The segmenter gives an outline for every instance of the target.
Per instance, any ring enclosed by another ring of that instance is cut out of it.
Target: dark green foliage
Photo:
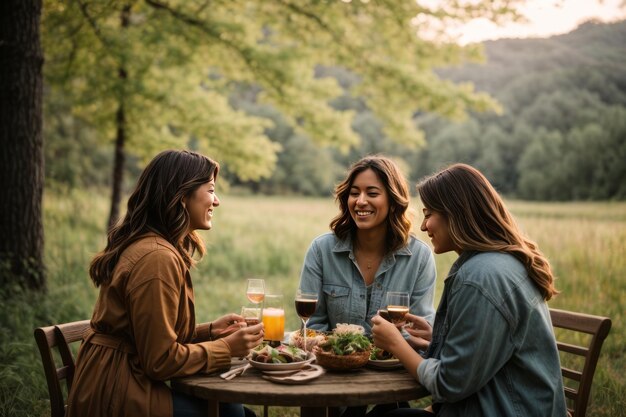
[[[543,200],[585,200],[624,199],[626,158],[626,22],[603,24],[589,22],[571,33],[546,39],[493,41],[485,44],[488,63],[484,66],[470,65],[460,68],[442,70],[441,74],[456,81],[472,81],[477,89],[489,92],[504,106],[503,116],[475,116],[463,124],[448,126],[439,122],[428,121],[432,126],[427,131],[428,149],[416,160],[421,162],[420,176],[445,163],[455,161],[467,162],[481,169],[502,192],[524,199]]]

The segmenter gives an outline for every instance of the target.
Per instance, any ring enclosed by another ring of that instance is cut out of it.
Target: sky
[[[459,42],[463,44],[501,38],[549,37],[555,35],[570,32],[582,23],[593,18],[608,22],[626,19],[626,0],[527,0],[526,4],[519,10],[529,21],[524,23],[508,23],[501,28],[486,20],[476,20],[458,29]]]

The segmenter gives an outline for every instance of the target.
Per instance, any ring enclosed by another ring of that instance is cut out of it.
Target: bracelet
[[[213,322],[210,322],[209,327],[209,341],[213,341],[214,340],[212,336],[212,328]]]

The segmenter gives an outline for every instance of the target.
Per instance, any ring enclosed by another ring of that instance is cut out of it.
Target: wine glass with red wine
[[[295,301],[295,305],[296,311],[302,322],[303,326],[303,347],[305,351],[307,350],[306,333],[307,333],[306,326],[310,317],[314,314],[317,306],[318,298],[318,294],[316,293],[301,291],[299,288],[296,293]]]
[[[409,296],[407,292],[388,292],[386,300],[387,300],[387,312],[390,320],[393,324],[398,325],[404,324],[406,315],[409,311]]]

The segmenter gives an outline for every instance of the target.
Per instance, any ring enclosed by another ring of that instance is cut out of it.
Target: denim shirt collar
[[[444,281],[445,282],[452,279],[463,264],[478,253],[477,251],[469,251],[467,250],[462,252],[452,265]]]
[[[376,280],[396,263],[396,256],[411,256],[412,253],[408,246],[403,246],[403,247],[395,251],[385,255],[375,277]],[[342,252],[348,252],[348,257],[356,264],[354,252],[353,242],[351,238],[346,239],[338,239],[333,249],[333,252],[341,253]]]

